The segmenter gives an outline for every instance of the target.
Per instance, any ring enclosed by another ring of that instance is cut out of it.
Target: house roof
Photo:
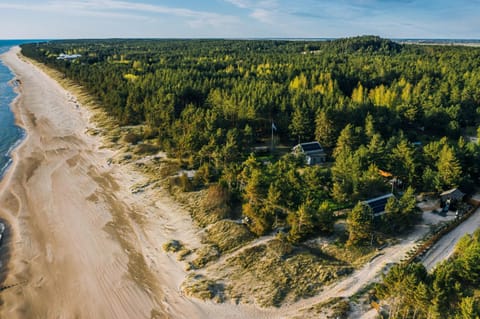
[[[440,194],[441,197],[449,197],[458,199],[462,198],[465,194],[462,192],[457,188],[453,188]]]
[[[385,207],[387,202],[389,198],[393,197],[395,196],[391,193],[385,195],[367,200],[362,203],[369,205],[372,209],[374,215],[379,215],[385,211]]]
[[[323,151],[323,149],[319,143],[320,142],[313,141],[315,142],[301,143],[300,145],[302,148],[304,152],[319,151]]]

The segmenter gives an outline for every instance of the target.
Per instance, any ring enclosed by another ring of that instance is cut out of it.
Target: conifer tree
[[[349,237],[347,243],[349,246],[368,243],[372,239],[373,233],[373,213],[372,209],[368,205],[358,202],[354,208],[349,212],[347,219],[347,228],[349,233]]]
[[[436,186],[439,191],[459,186],[461,180],[462,174],[462,169],[458,160],[452,148],[445,144],[440,152],[439,157],[437,164],[437,168],[438,172],[437,177]]]

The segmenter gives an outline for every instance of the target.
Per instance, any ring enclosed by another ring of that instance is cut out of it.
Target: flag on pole
[[[278,131],[277,130],[277,128],[273,122],[272,123],[272,130]]]

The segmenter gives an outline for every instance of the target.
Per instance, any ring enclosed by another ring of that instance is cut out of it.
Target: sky
[[[0,39],[124,38],[333,38],[363,35],[377,35],[387,38],[439,38],[480,39],[480,0],[257,0],[54,0],[0,0]]]

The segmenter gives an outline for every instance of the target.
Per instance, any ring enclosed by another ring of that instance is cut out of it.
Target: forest
[[[414,194],[421,192],[440,192],[456,186],[469,193],[478,183],[480,175],[480,147],[476,141],[480,119],[480,49],[457,46],[402,45],[373,35],[328,41],[234,40],[70,40],[21,45],[23,54],[57,70],[86,89],[111,116],[124,126],[142,125],[142,132],[128,137],[131,143],[153,143],[172,157],[181,159],[187,168],[197,171],[193,180],[185,179],[182,183],[184,190],[209,188],[226,199],[219,218],[232,217],[234,207],[240,207],[251,231],[258,235],[266,234],[282,225],[288,229],[288,241],[297,243],[315,234],[332,232],[335,210],[354,207],[348,221],[351,232],[349,244],[360,245],[368,241],[369,226],[363,231],[356,226],[370,213],[356,204],[362,200],[394,191],[404,195],[389,201],[387,211],[378,227],[387,233],[406,229],[415,222]],[[324,165],[308,166],[302,157],[291,155],[291,149],[296,143],[318,140],[327,153],[328,161]],[[82,55],[75,59],[57,59],[61,53]]]

